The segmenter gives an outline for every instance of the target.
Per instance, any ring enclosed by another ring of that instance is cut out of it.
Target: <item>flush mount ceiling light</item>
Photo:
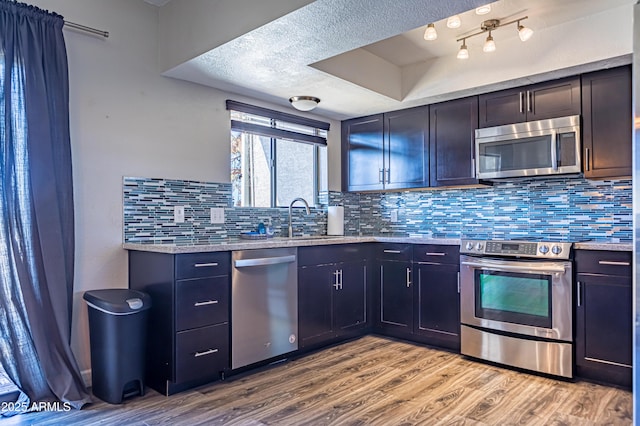
[[[458,15],[454,15],[454,16],[449,17],[446,24],[448,28],[454,28],[452,29],[459,28],[461,25],[461,20],[459,16]]]
[[[487,5],[481,6],[477,8],[476,7],[475,13],[478,15],[483,15],[487,14],[491,12],[491,7],[488,3]]]
[[[528,15],[524,17],[515,20],[503,23],[497,19],[493,19],[485,20],[480,27],[480,31],[457,39],[457,42],[463,42],[457,55],[457,59],[468,59],[469,55],[466,44],[466,39],[489,32],[483,47],[483,51],[488,53],[496,51],[496,45],[492,35],[492,31],[495,31],[497,28],[512,24],[516,24],[519,36],[522,41],[527,41],[532,36],[533,32],[531,29],[520,25],[520,21],[528,19]]]
[[[428,24],[427,28],[424,34],[424,39],[428,41],[432,41],[437,39],[437,32],[433,23],[429,23],[431,24]]]
[[[320,99],[316,97],[308,96],[295,96],[288,99],[294,108],[301,111],[310,111],[316,108],[320,101]]]

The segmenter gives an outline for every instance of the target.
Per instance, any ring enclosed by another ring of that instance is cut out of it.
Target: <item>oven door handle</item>
[[[565,273],[566,271],[565,266],[551,265],[540,265],[542,266],[528,264],[527,266],[521,265],[502,264],[493,262],[473,262],[463,261],[460,265],[484,269],[489,269],[501,271],[509,271],[522,272],[524,271],[556,273]]]

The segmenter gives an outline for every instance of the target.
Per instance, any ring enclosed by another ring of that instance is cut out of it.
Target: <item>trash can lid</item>
[[[102,289],[96,290],[86,291],[83,296],[84,299],[90,307],[94,308],[106,313],[114,315],[126,315],[131,314],[151,308],[151,298],[148,294],[136,290],[126,289]]]

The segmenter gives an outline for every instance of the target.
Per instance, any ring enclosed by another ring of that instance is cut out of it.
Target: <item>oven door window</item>
[[[506,272],[485,270],[475,270],[475,305],[476,317],[493,320],[531,326],[548,328],[552,328],[551,302],[552,276],[527,273]]]

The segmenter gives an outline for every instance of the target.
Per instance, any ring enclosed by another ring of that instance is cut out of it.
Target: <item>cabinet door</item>
[[[383,189],[384,166],[383,161],[383,114],[343,121],[342,128],[343,188],[349,191],[357,191]]]
[[[581,104],[580,82],[578,77],[571,77],[532,85],[485,94],[479,96],[479,127],[483,128],[527,121],[532,121],[580,114]]]
[[[482,128],[516,123],[526,121],[526,117],[524,93],[522,88],[515,88],[479,95],[479,127]]]
[[[583,145],[584,177],[589,178],[596,178],[630,176],[632,172],[632,103],[631,70],[630,66],[616,68],[582,75]]]
[[[581,104],[580,81],[578,77],[571,77],[537,84],[526,87],[525,98],[527,121],[532,121],[574,115],[579,115],[581,111]]]
[[[336,278],[334,274],[336,269],[335,265],[322,265],[298,268],[298,283],[299,305],[298,309],[299,323],[299,341],[302,348],[329,340],[334,337],[333,320],[332,293],[335,289],[332,285]]]
[[[445,186],[471,184],[479,182],[475,179],[474,150],[475,130],[478,124],[478,97],[471,97],[430,105],[430,137],[431,173],[430,182],[431,186]]]
[[[378,326],[388,331],[396,330],[402,333],[411,333],[413,326],[413,289],[411,279],[411,262],[378,261],[379,273],[379,313]]]
[[[385,189],[397,189],[429,187],[428,119],[429,121],[428,107],[413,108],[384,114],[385,158],[384,183]]]
[[[583,275],[578,274],[578,300],[576,312],[576,363],[578,367],[578,374],[627,386],[631,386],[632,344],[632,289],[630,277]]]
[[[349,331],[351,329],[364,327],[367,320],[367,297],[366,274],[366,262],[353,262],[335,265],[339,272],[338,285],[333,287],[334,315],[334,326],[335,330],[339,335]]]
[[[432,344],[444,346],[454,349],[459,349],[460,341],[460,308],[458,278],[459,265],[436,264],[432,265],[424,264],[413,264],[417,275],[417,284],[415,326],[415,333],[426,336],[433,339]]]

